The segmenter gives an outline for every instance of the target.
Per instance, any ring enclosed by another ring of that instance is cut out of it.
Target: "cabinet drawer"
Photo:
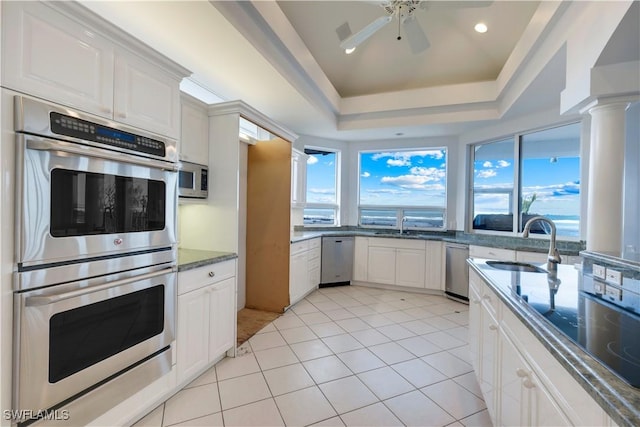
[[[319,259],[318,260],[318,262],[320,262],[321,252],[321,248],[319,247],[317,248],[311,249],[307,252],[307,256],[309,260]]]
[[[307,251],[309,248],[309,243],[308,239],[303,241],[297,242],[291,244],[290,253],[290,255],[292,255]]]
[[[481,246],[469,245],[469,256],[473,258],[479,258],[492,259],[503,260],[516,261],[516,254],[514,250],[505,249],[489,247]]]
[[[320,269],[320,257],[316,257],[318,258],[308,259],[308,270],[310,271],[314,269]]]
[[[185,271],[178,274],[178,294],[180,295],[205,286],[216,283],[225,279],[235,276],[236,264],[236,260],[230,260]]]
[[[319,238],[315,238],[308,241],[308,246],[309,250],[318,249],[322,248],[321,247],[321,239]]]
[[[399,249],[410,249],[425,250],[426,245],[424,240],[401,239],[385,238],[369,238],[369,247],[383,247]]]

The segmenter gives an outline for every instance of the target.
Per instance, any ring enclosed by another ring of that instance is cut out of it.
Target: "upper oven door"
[[[20,268],[88,258],[111,256],[137,251],[168,247],[176,243],[175,220],[177,173],[173,164],[68,142],[17,133],[17,223],[16,254]]]

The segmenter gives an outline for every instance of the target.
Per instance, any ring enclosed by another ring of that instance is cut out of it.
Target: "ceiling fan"
[[[339,36],[347,34],[346,38],[341,37],[342,40],[340,46],[347,53],[351,53],[358,46],[375,33],[388,24],[395,18],[398,20],[398,31],[397,40],[402,40],[401,29],[402,25],[413,53],[418,53],[424,51],[430,46],[430,42],[414,16],[417,10],[426,8],[427,2],[423,0],[389,0],[381,3],[380,5],[384,10],[387,16],[381,16],[354,34],[349,35],[348,23],[343,24],[337,31]]]
[[[386,14],[376,19],[356,33],[352,34],[347,21],[336,30],[341,41],[340,46],[347,53],[351,53],[361,44],[375,33],[391,22],[395,17],[398,21],[398,29],[397,40],[402,40],[402,29],[407,38],[412,52],[417,54],[429,48],[430,42],[414,15],[420,10],[424,10],[434,4],[438,4],[448,7],[487,7],[492,1],[477,0],[473,1],[455,1],[435,2],[428,0],[387,0],[380,2],[374,2],[381,6]]]

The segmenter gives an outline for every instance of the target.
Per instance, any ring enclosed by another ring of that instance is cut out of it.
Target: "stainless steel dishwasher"
[[[466,262],[469,255],[468,245],[452,243],[446,243],[446,260],[445,293],[447,297],[461,302],[468,303],[469,285],[468,266]]]
[[[321,280],[320,287],[327,286],[334,286],[344,284],[349,285],[352,275],[354,251],[354,237],[322,237]]]

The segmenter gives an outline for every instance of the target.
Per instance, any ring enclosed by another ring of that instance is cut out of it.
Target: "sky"
[[[580,207],[579,199],[580,185],[580,162],[578,157],[561,157],[552,162],[548,156],[543,158],[527,158],[523,160],[522,177],[523,197],[529,197],[535,192],[536,199],[528,212],[549,215],[579,215]],[[514,180],[513,159],[477,160],[474,165],[474,189],[495,189],[499,188],[512,189]],[[476,192],[475,201],[475,213],[508,213],[508,194],[484,194]]]
[[[330,153],[326,155],[310,155],[307,160],[307,203],[324,203],[337,204],[336,197],[336,153]]]
[[[360,152],[360,205],[389,206],[445,207],[446,183],[446,149],[437,149],[402,151]]]

